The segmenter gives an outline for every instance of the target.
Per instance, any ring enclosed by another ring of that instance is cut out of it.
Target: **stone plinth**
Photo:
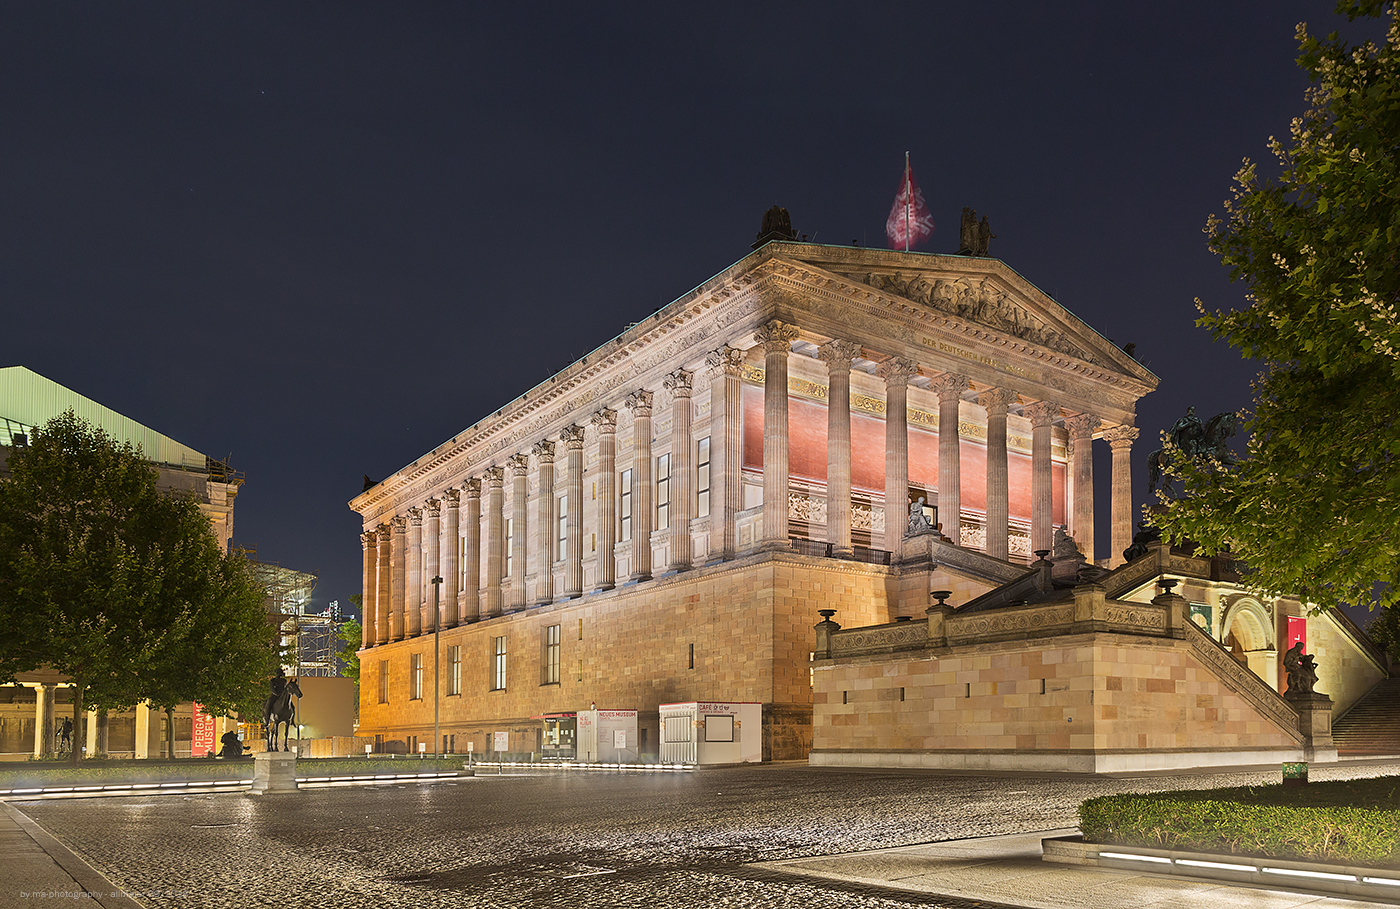
[[[254,756],[255,770],[253,782],[249,791],[249,795],[262,795],[269,792],[281,792],[296,791],[298,787],[296,777],[296,754],[291,752],[262,752]]]
[[[1307,738],[1305,755],[1307,762],[1337,762],[1338,757],[1331,731],[1332,700],[1328,695],[1314,692],[1298,692],[1288,691],[1283,696],[1298,712],[1300,729]]]

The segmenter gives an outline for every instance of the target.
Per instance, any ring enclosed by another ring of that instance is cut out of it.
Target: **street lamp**
[[[439,592],[443,579],[440,575],[431,579],[433,586],[434,660],[434,747],[435,759],[440,758],[440,687],[439,648],[441,617],[439,605]]]

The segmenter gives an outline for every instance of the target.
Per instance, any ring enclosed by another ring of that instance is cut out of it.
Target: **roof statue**
[[[995,239],[996,235],[991,233],[988,218],[984,215],[979,222],[976,210],[965,206],[961,213],[958,255],[981,257],[990,257],[989,244],[991,239]]]
[[[1219,413],[1203,424],[1191,405],[1183,417],[1177,420],[1167,433],[1166,445],[1148,454],[1149,494],[1155,494],[1159,489],[1175,498],[1175,491],[1165,468],[1170,461],[1168,449],[1178,449],[1188,458],[1198,461],[1213,461],[1226,466],[1234,463],[1235,458],[1227,442],[1236,433],[1238,417],[1234,412]]]
[[[752,248],[757,249],[771,241],[789,241],[797,239],[797,233],[793,230],[788,210],[775,204],[763,216],[760,229]]]

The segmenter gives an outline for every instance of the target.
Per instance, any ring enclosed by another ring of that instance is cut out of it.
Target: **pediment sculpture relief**
[[[895,294],[938,311],[1006,333],[1035,345],[1064,353],[1094,364],[1111,368],[1111,364],[1034,316],[989,278],[974,280],[967,278],[932,278],[921,274],[905,275],[898,272],[892,273],[853,273],[847,276],[877,289]]]

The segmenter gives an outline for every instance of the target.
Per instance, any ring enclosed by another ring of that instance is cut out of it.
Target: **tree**
[[[360,674],[360,660],[357,652],[361,646],[363,631],[361,623],[353,619],[344,623],[339,629],[340,645],[338,656],[343,665],[343,675],[355,681],[358,686]]]
[[[0,484],[0,628],[0,681],[13,680],[16,673],[47,666],[67,676],[74,688],[75,763],[80,757],[83,709],[124,709],[146,699],[161,707],[194,697],[217,708],[234,705],[267,676],[275,656],[260,597],[249,596],[250,582],[239,561],[222,553],[211,528],[192,497],[159,493],[156,472],[137,447],[121,444],[68,411],[34,432],[30,446],[10,452],[11,479]]]
[[[1246,456],[1233,465],[1176,454],[1169,471],[1184,482],[1185,494],[1152,520],[1174,542],[1190,539],[1206,552],[1230,548],[1249,565],[1251,583],[1271,594],[1298,594],[1319,609],[1350,603],[1390,608],[1400,595],[1400,422],[1393,418],[1400,406],[1400,113],[1400,20],[1392,5],[1384,41],[1350,47],[1335,34],[1319,39],[1299,25],[1300,66],[1312,76],[1306,113],[1292,122],[1288,142],[1269,140],[1281,172],[1267,181],[1246,158],[1224,217],[1211,216],[1206,227],[1210,247],[1248,292],[1243,309],[1205,313],[1198,323],[1265,366],[1254,386],[1255,408],[1244,420],[1250,435]],[[1350,19],[1382,16],[1383,0],[1341,0],[1336,9]]]

